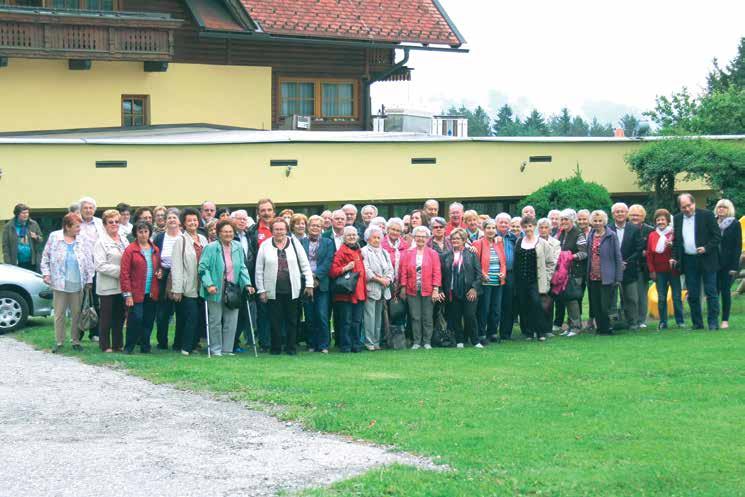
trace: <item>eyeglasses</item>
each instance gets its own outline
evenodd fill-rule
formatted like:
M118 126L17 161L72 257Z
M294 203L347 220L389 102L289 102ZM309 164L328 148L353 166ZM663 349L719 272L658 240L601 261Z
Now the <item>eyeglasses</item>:
M106 224L114 225L116 224L120 224L119 221L111 219L110 219L106 221Z
M433 225L433 229L443 229L446 227L442 226L435 225L434 227Z

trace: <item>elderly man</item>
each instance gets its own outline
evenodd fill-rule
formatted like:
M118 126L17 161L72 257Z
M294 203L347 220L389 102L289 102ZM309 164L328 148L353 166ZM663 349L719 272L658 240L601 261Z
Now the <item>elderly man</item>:
M321 214L321 216L324 222L323 225L323 230L325 231L331 229L332 223L332 211L330 210L324 210Z
M344 242L343 237L343 232L344 228L347 224L347 218L345 212L340 209L333 212L331 218L332 224L331 228L323 233L323 236L332 240L335 244L335 250L338 250Z
M674 216L673 257L670 261L671 265L676 266L684 273L688 295L688 301L693 329L703 329L703 322L701 300L701 282L702 280L707 302L707 323L709 330L718 330L719 302L717 288L717 273L719 266L719 246L721 239L721 233L713 211L696 208L695 198L687 192L678 196L678 202L681 212Z
M639 296L637 288L637 283L639 276L639 263L642 251L642 235L638 226L628 222L628 207L625 203L617 202L611 209L614 222L609 224L609 229L617 234L623 261L623 279L620 290L621 300L621 308L626 319L627 325L632 330L638 329L639 317ZM614 293L612 305L616 305L616 297Z
M377 217L378 213L378 210L376 206L369 204L362 207L360 211L362 219L362 224L365 229L369 227L370 223L373 218Z
M439 202L434 199L429 199L423 204L423 209L429 218L432 219L439 215Z
M364 246L364 236L365 226L357 219L357 215L358 211L354 204L345 204L341 210L345 213L346 221L346 226L353 226L357 229L359 241L360 246Z
M275 206L272 200L268 198L258 200L257 209L258 221L246 230L250 255L251 265L247 264L251 280L255 282L256 256L261 245L272 237L271 231L269 223L275 216ZM256 318L258 333L258 340L262 351L268 351L270 347L270 318L267 303L257 302L256 305L257 309Z
M200 215L198 232L206 237L207 237L207 233L204 227L217 215L217 207L215 203L211 201L205 201L201 204L200 211Z
M501 298L501 310L499 328L500 339L510 341L514 322L513 305L514 297L513 292L515 277L513 270L515 257L515 246L517 238L510 230L512 217L507 213L503 212L496 216L497 237L501 237L504 247L505 254L506 276L505 282L503 286Z
M531 205L528 205L524 206L521 212L521 217L523 218L530 217L536 219L536 215L535 208Z
M93 264L93 250L96 243L100 237L106 236L102 221L100 218L95 217L95 213L97 208L96 201L90 197L83 197L78 201L79 210L82 220L79 237L87 248L91 258L91 264ZM96 293L96 278L94 275L93 286L91 294L94 307L98 310L98 299ZM98 342L98 329L97 324L94 327L90 328L89 333L90 341Z
M459 228L466 229L466 226L463 221L464 211L464 205L458 202L452 202L449 207L449 217L445 232L447 237L455 229Z

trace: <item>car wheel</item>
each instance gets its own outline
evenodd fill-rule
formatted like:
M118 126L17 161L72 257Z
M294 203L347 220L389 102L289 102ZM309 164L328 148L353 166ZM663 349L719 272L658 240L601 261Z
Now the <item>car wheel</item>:
M23 296L15 292L9 291L0 291L0 334L11 332L23 327L26 323L29 312L28 304Z

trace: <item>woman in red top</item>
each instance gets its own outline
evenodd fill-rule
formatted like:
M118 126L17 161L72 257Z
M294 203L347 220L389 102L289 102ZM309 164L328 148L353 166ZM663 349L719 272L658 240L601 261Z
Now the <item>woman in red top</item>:
M425 245L430 236L429 229L423 226L418 226L413 230L414 246L403 255L399 272L401 298L406 298L408 305L414 343L412 349L416 350L423 346L426 349L431 349L431 342L433 331L433 309L434 303L443 301L444 297L439 292L441 285L441 264L439 256L434 250Z
M672 288L673 303L675 319L679 327L684 324L681 286L680 273L671 268L670 261L672 253L673 231L671 224L671 213L665 209L658 209L654 214L656 230L649 234L646 249L646 259L650 277L655 282L658 294L658 309L660 318L658 330L668 329L667 321L668 317L667 302L668 288Z
M358 278L353 293L342 293L337 289L334 296L334 302L340 303L337 307L339 315L340 326L339 345L341 352L346 353L352 352L356 353L360 352L362 345L360 334L360 329L364 303L367 298L366 287L366 279L363 258L358 241L357 229L353 226L345 226L343 233L343 243L336 252L328 275L334 279L347 278L356 273Z

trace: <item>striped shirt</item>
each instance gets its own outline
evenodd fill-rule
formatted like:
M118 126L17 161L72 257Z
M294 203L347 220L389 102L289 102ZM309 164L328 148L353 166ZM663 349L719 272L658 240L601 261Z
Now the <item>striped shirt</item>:
M500 261L497 253L493 246L490 246L489 260L488 281L483 283L484 285L489 286L498 286L501 284L500 275Z

